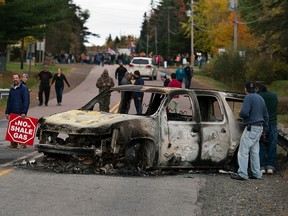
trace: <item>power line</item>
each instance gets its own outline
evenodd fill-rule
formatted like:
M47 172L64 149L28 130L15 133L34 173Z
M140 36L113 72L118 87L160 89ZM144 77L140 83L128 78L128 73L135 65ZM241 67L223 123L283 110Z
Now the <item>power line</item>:
M252 9L256 7L257 7L263 3L261 2L255 5L251 6L240 6L240 5L239 1L238 3L239 7L238 5L239 9Z
M271 13L272 14L268 14L262 17L261 17L258 19L252 21L246 22L237 22L237 24L248 25L248 24L252 24L258 22L263 19L273 14Z
M214 30L208 30L196 25L194 22L194 26L198 29L204 32L217 32L221 31L230 27L230 24L229 24L226 26L222 28L212 29Z
M257 19L252 21L246 22L237 21L236 23L242 25L247 25L255 23L260 21L266 18L267 17L272 15L272 13L268 13L270 14L267 14ZM211 30L207 29L206 29L203 27L199 26L194 23L194 26L198 29L204 32L215 32L223 30L229 27L230 26L224 26L226 27ZM232 24L235 22L231 22Z

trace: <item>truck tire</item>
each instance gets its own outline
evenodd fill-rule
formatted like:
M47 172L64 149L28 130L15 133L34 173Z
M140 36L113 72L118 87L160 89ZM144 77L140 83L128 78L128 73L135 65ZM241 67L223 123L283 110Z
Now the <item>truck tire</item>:
M127 148L125 151L125 161L126 165L134 167L138 167L142 169L147 169L153 167L156 153L155 146L153 142L149 141L145 141L142 143L135 143Z

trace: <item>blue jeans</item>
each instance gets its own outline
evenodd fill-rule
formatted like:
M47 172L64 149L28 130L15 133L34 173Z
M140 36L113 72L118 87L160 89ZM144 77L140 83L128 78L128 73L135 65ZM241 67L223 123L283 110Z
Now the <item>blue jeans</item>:
M265 168L274 170L275 171L276 164L277 146L278 140L278 136L277 123L269 125L268 130L266 134L267 139L268 143L260 143L260 163L261 169L265 169Z
M55 87L56 94L57 98L57 103L59 103L57 104L62 103L62 97L63 91L63 87Z
M250 156L250 163L251 169L253 176L257 178L261 178L262 174L260 170L259 148L259 140L263 130L263 126L251 126L251 131L247 131L247 127L246 126L241 137L240 144L238 152L238 162L239 166L238 173L242 178L247 179L248 179L248 166L249 154Z
M121 84L121 82L124 77L119 77L118 75L118 86L122 85Z
M192 78L185 78L185 88L188 89L190 88L191 84L191 82Z
M143 98L141 97L136 97L135 99L134 97L134 102L137 114L140 114L141 116L142 112L142 106Z

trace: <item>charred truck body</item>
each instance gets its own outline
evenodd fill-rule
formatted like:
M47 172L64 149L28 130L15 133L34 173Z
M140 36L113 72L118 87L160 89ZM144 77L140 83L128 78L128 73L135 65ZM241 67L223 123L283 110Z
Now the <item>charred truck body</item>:
M235 158L243 129L238 118L238 113L242 106L243 100L245 95L212 90L187 89L147 86L138 86L128 85L113 88L98 95L80 109L51 115L40 119L37 136L39 137L38 151L47 154L59 154L90 157L103 165L108 161L122 161L128 164L144 168L189 168L212 167L225 167ZM120 100L108 113L97 111L99 101L108 94ZM132 102L134 92L143 92L143 115L137 115Z

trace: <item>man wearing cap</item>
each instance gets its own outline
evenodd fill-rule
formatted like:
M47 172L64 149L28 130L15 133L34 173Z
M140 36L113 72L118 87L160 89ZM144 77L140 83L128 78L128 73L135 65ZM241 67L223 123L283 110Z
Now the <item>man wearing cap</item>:
M267 109L264 100L261 96L256 93L256 87L254 82L247 82L245 85L245 92L247 95L244 99L242 108L238 115L242 118L242 122L245 127L240 140L240 144L238 152L238 162L239 168L237 174L232 174L231 177L232 179L241 180L248 180L248 161L250 155L250 164L252 175L250 178L258 179L262 179L262 173L260 170L259 147L259 140L262 134L262 132L267 130L268 122L269 118Z
M169 77L168 79L165 73L161 73L160 76L160 77L163 82L163 86L167 87L170 81Z
M261 171L264 175L264 173L273 174L275 171L276 166L277 148L278 139L277 120L278 99L277 95L273 92L267 90L266 83L262 81L257 81L256 84L256 89L258 94L264 99L267 109L269 116L268 130L267 131L265 135L266 135L266 140L262 139L262 141L260 138L260 163Z

